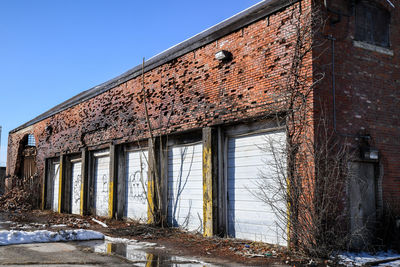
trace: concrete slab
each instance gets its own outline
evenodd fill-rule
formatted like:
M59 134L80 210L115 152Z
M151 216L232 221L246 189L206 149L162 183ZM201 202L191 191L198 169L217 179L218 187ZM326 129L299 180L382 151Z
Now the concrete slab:
M124 259L110 255L96 254L89 250L83 250L79 249L72 243L43 243L37 244L28 244L5 246L0 246L0 267L5 265L10 266L32 265L39 266L133 266L129 262Z

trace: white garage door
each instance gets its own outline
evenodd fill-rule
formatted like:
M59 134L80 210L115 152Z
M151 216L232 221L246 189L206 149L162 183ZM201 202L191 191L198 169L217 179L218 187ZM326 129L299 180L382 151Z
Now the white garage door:
M82 186L81 177L81 169L82 165L80 161L78 161L72 163L72 196L71 203L72 207L71 208L72 214L80 214L81 196L81 184Z
M60 168L60 164L58 163L56 163L52 165L52 169L51 173L52 177L51 178L53 182L53 205L52 207L53 211L57 212L58 211L59 195L59 179L60 174L59 170Z
M285 231L286 227L279 224L277 217L268 204L259 199L260 186L266 185L266 183L276 183L276 179L271 178L276 174L275 162L273 153L265 151L266 147L273 143L276 153L282 155L282 150L285 146L285 132L269 132L265 133L228 138L227 168L228 186L228 234L233 237L244 239L266 242L276 244L286 245ZM281 164L286 165L285 158ZM287 205L282 205L284 210ZM268 177L264 181L262 177ZM283 160L281 156L279 160Z
M109 184L110 164L110 160L108 152L101 152L94 154L95 159L94 170L95 195L95 209L96 215L101 216L108 216L109 208Z
M142 221L144 222L147 221L147 213L148 212L147 197L148 166L147 160L148 158L148 154L147 150L138 151L127 152L126 157L126 217L129 218Z
M175 227L180 227L192 231L203 232L203 189L202 166L202 143L183 146L174 146L169 149L168 154L168 222Z

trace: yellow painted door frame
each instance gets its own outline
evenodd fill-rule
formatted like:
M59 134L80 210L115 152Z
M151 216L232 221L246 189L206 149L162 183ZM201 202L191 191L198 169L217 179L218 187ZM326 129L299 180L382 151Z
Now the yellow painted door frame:
M63 196L63 179L64 173L63 168L64 170L65 157L62 153L60 156L59 171L59 186L58 191L59 189L58 198L58 213L60 213L62 212L62 208L63 200L62 202Z

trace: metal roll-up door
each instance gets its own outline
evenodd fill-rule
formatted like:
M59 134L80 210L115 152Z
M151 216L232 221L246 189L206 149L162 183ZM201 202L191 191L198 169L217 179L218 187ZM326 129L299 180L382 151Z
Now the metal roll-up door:
M168 221L172 226L194 231L203 232L203 186L202 163L202 144L200 143L187 145L177 146L170 147L168 153Z
M286 158L276 156L281 155L286 144L285 140L286 136L284 132L280 131L274 131L241 136L235 136L227 138L227 177L228 181L227 185L228 207L228 234L233 237L257 241L261 241L275 244L286 245L286 226L279 222L278 217L269 205L260 199L260 187L268 183L277 183L277 180L273 178L276 173L276 163L278 163L282 166L286 166ZM275 155L270 151L265 150L272 145L274 146ZM281 202L283 209L286 209L286 205ZM278 160L284 162L275 162L275 156Z
M126 209L125 214L127 218L128 218L145 222L147 219L148 206L147 199L148 166L148 150L138 150L136 151L128 151L126 154L126 201L125 205Z
M98 152L94 154L94 183L95 191L94 189L95 199L95 211L96 215L101 216L108 216L109 208L109 186L110 164L110 159L108 150L103 152Z
M60 168L60 164L58 163L54 163L52 164L51 175L51 179L53 182L53 191L52 200L53 198L52 205L53 203L52 207L53 211L57 212L58 211L59 201L59 190Z
M81 161L74 161L76 162L71 162L72 164L72 175L71 173L72 178L72 182L71 189L72 187L71 206L71 210L72 214L80 214L81 200L81 187L82 183L81 178L82 165Z

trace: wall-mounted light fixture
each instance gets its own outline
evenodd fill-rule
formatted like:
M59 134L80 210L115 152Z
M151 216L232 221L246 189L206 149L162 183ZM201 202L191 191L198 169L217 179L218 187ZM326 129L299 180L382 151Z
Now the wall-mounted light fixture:
M232 54L229 52L225 50L220 50L222 51L218 51L215 55L215 59L222 61L226 61L231 59L232 58Z
M378 160L379 158L379 153L378 149L369 147L363 147L365 148L361 148L361 157L366 160Z

